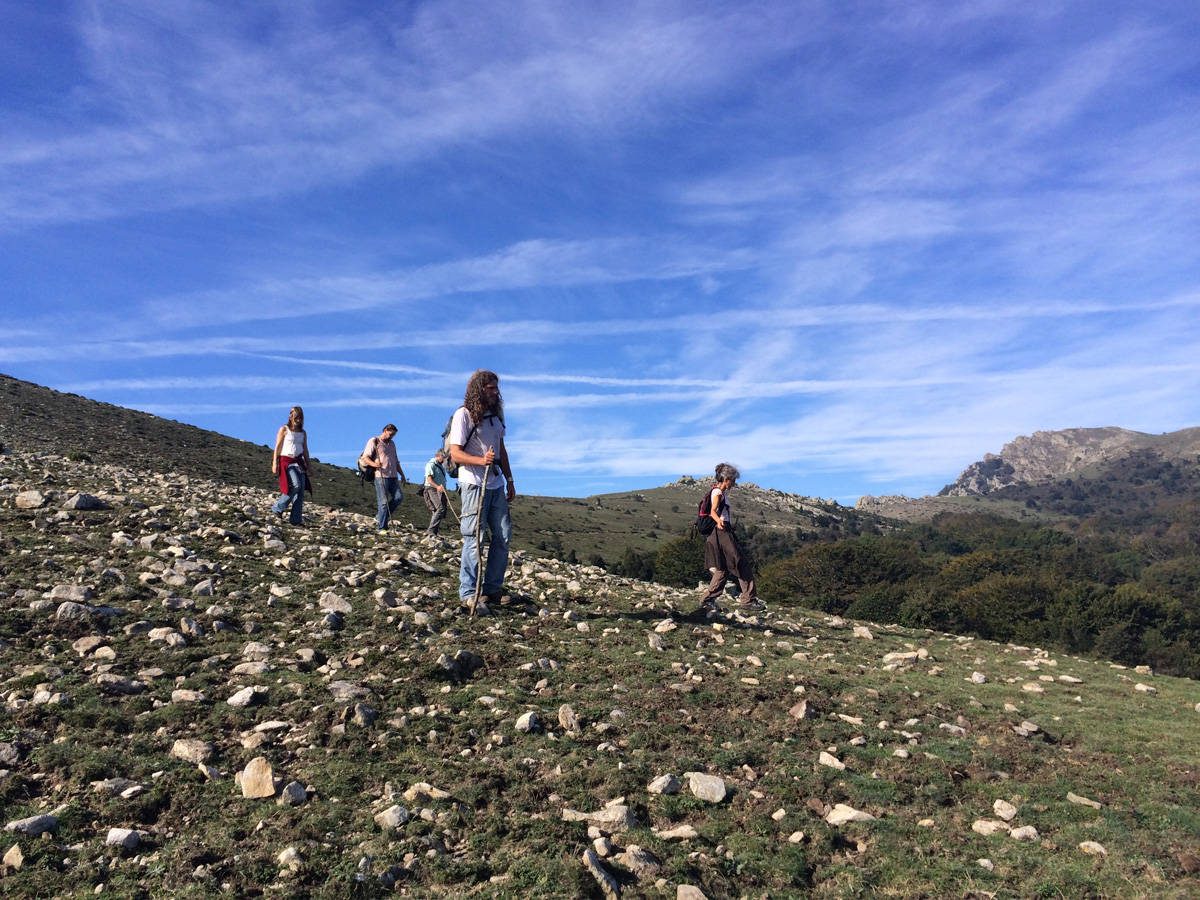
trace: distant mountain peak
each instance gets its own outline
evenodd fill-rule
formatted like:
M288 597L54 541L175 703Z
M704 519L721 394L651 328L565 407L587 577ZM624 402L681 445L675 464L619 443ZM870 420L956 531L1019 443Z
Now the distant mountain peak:
M1155 435L1114 427L1095 428L1074 428L1055 431L1037 431L1028 436L1019 436L1004 446L999 454L988 454L962 471L956 481L947 485L939 492L939 496L961 496L984 495L1010 485L1043 483L1071 475L1086 468L1111 461L1141 450L1153 450L1168 459L1200 453L1200 427Z

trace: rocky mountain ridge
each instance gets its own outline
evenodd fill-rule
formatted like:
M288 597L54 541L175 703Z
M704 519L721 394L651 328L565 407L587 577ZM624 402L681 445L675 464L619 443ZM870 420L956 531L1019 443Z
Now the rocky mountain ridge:
M939 492L939 496L960 496L985 495L1010 485L1043 483L1066 477L1094 466L1112 461L1138 451L1153 450L1165 458L1196 457L1200 452L1200 427L1155 435L1114 427L1076 428L1053 431L1037 431L1028 436L1019 436L1004 446L999 454L985 454L984 458L968 466L957 479Z

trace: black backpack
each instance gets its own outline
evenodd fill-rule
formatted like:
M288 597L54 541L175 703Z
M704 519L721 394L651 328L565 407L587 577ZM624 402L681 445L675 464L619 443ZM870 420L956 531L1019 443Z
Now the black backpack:
M360 481L364 486L368 483L373 482L377 474L377 469L373 467L364 465L362 461L361 455L356 462L357 468L357 475ZM378 451L378 444L377 439L372 439L376 441L372 455L372 459Z
M716 529L716 524L711 515L712 510L711 505L711 499L712 489L717 486L714 483L705 493L699 504L695 526L698 533L705 536L710 534Z

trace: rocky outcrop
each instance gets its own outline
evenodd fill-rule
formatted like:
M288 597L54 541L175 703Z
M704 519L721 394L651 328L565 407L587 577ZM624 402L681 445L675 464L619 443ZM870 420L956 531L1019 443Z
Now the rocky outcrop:
M1012 484L1039 484L1073 474L1089 467L1114 460L1139 450L1153 450L1168 458L1200 454L1200 427L1158 435L1153 435L1114 427L1069 429L1057 431L1039 431L1030 436L1021 436L1006 444L999 454L986 454L983 459L968 466L957 479L939 492L939 496L965 496L986 494Z

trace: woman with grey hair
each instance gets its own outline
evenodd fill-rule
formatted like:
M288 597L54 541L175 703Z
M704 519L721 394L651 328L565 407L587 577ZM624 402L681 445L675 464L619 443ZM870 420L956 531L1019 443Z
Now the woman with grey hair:
M702 601L702 610L720 611L716 601L722 595L727 579L736 576L740 588L739 607L743 609L762 609L756 595L756 587L750 562L743 554L734 533L731 510L727 495L740 476L739 470L727 463L720 463L715 468L716 483L710 488L709 503L709 514L715 526L707 537L705 549L705 565L713 576Z

